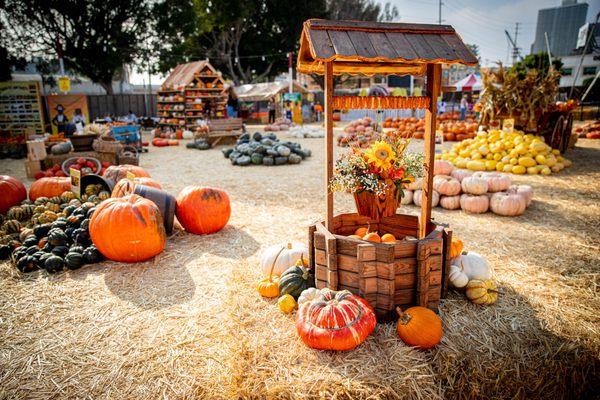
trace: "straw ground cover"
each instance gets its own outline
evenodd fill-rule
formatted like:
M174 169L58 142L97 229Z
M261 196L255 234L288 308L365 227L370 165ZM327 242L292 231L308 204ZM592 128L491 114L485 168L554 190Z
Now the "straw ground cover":
M259 275L257 264L261 248L290 239L306 240L306 226L323 215L323 163L321 139L299 140L315 154L298 166L233 168L217 149L204 152L177 147L155 149L142 157L142 165L173 194L190 183L222 187L231 195L233 214L228 228L207 238L178 232L170 239L164 252L152 261L134 265L106 262L50 277L40 273L18 276L9 264L0 264L0 398L217 398L296 398L377 399L400 398L590 398L600 385L600 297L599 292L600 238L596 232L600 222L600 141L583 140L568 155L575 165L557 176L514 178L532 185L535 191L534 203L521 218L504 218L489 214L473 216L457 211L433 211L434 219L449 223L470 249L479 252L490 260L502 293L497 304L486 309L469 304L461 293L452 293L439 310L444 324L444 338L438 349L425 353L410 349L397 339L393 325L379 325L365 344L350 352L333 354L308 350L295 335L294 317L280 314L274 302L259 298L254 287ZM1 160L0 173L24 178L22 162ZM336 194L337 211L353 211L351 198ZM416 215L419 209L409 206L402 211ZM413 149L420 149L423 142L415 141Z

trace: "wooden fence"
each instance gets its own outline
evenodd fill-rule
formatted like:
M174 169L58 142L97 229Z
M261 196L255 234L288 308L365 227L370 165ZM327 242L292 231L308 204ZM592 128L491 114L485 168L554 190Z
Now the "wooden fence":
M145 116L157 116L156 99L156 95L150 96L146 94L119 94L115 95L88 95L87 97L90 120L100 117L104 117L107 113L116 116L123 116L128 114L130 110L138 117Z

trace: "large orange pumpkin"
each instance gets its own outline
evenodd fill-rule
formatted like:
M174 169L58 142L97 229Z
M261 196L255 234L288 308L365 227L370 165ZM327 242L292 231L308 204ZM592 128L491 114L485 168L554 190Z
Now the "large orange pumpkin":
M164 248L166 240L166 235L162 217L159 208L151 201L134 194L123 197L108 199L98 205L90 220L89 229L91 239L101 253L108 259L121 262L138 262L146 260L160 253Z
M49 197L60 196L63 192L71 190L71 185L70 178L66 177L46 177L39 179L32 184L29 191L29 199L33 201L40 197Z
M345 290L336 292L328 289L322 289L315 299L302 304L298 312L296 326L298 334L305 344L312 348L322 350L350 350L363 343L376 327L376 319L373 309L367 301Z
M143 168L133 165L124 164L122 165L117 165L111 166L107 168L103 175L104 178L111 180L116 183L122 179L126 178L128 172L130 172L136 177L150 177L150 174L146 172Z
M4 175L0 175L0 214L5 214L10 207L20 204L20 202L27 198L27 192L25 187L22 182L10 176Z
M396 309L399 315L397 326L397 332L403 342L410 346L414 346L423 349L428 349L436 346L441 341L442 335L442 324L440 318L431 310L427 308L419 306L415 306L403 311L398 307Z
M196 234L208 234L216 232L222 229L228 222L231 213L231 209L229 197L225 191L216 188L193 186L187 186L178 194L177 199L176 216L186 231Z
M137 184L153 187L157 189L162 190L162 187L160 183L153 179L148 177L137 177L135 178L134 179L134 183Z

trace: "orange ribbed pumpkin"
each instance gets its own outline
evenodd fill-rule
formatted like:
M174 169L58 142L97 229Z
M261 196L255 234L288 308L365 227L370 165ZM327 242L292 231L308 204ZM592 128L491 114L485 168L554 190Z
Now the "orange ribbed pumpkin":
M376 327L376 319L373 309L366 300L345 290L338 292L323 288L317 298L302 304L298 312L296 326L299 336L306 345L312 348L322 350L350 350L363 343Z
M5 214L10 207L20 204L20 202L27 198L27 192L25 187L22 182L10 176L4 175L0 175L0 214Z
M143 168L133 165L124 164L122 165L117 165L111 166L107 168L103 175L104 178L111 180L116 183L122 179L126 178L128 172L130 172L137 177L150 177L150 174L146 172Z
M166 235L162 216L158 207L151 201L135 194L122 197L108 199L98 205L90 220L89 230L92 241L104 256L111 260L122 262L138 262L146 260L160 253L164 248L166 240Z
M216 188L193 186L187 186L178 194L176 202L177 202L176 213L177 218L186 231L196 234L209 234L214 233L222 229L228 222L231 213L231 209L229 197L225 191Z
M66 177L44 177L46 178L41 178L36 181L31 185L29 193L29 199L33 201L40 197L49 197L60 196L63 192L71 190L71 185L70 178Z
M441 341L442 335L442 324L440 318L431 310L427 308L419 306L415 306L403 311L398 307L396 309L399 315L397 326L397 332L403 342L410 346L414 346L423 349L428 349L436 346Z
M160 184L151 178L143 177L139 178L135 177L133 181L126 179L122 179L116 183L114 187L112 192L111 197L122 197L134 193L135 186L140 185L149 186L157 189L162 190L162 188Z

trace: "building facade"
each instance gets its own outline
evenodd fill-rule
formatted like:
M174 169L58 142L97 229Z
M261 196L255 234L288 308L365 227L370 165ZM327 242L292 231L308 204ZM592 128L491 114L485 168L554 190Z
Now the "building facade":
M576 47L580 27L585 24L587 15L588 7L588 3L577 3L577 0L563 0L561 6L552 8L542 9L538 12L535 40L531 47L531 53L547 52L545 33L548 35L549 46L553 57L559 57L569 55Z

